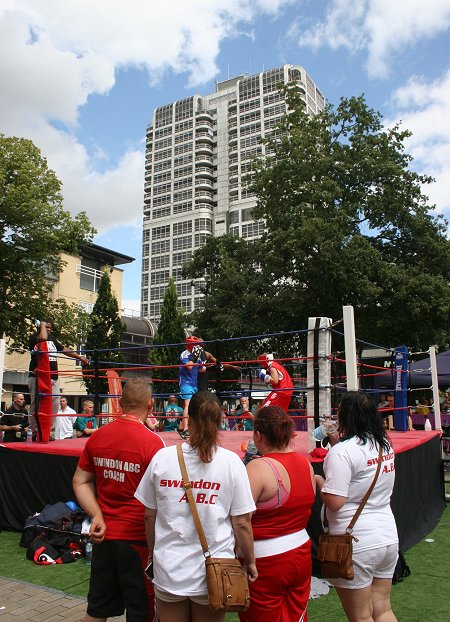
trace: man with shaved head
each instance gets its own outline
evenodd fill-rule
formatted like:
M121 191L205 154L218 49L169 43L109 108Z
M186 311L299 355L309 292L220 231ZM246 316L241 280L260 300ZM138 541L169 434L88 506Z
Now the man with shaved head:
M164 444L161 438L146 427L145 422L153 407L150 385L142 379L130 379L125 384L120 401L123 412L117 419L97 430L87 441L73 479L73 488L79 503L92 519L90 533L93 549L90 584L85 622L103 621L110 617L122 615L126 609L127 621L138 622L153 620L154 610L153 584L143 575L148 556L144 524L144 506L134 497L134 493L153 456Z

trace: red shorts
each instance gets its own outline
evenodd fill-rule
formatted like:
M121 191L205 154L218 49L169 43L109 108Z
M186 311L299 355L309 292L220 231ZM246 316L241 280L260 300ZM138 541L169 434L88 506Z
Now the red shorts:
M247 611L239 614L241 622L296 622L307 622L307 604L309 599L312 569L311 554L311 540L297 548L280 554L256 559L258 578L255 582L249 584L250 590L250 606Z
M261 408L267 406L278 406L282 408L287 413L289 407L293 392L293 388L292 390L278 391L272 391L268 396L262 403Z

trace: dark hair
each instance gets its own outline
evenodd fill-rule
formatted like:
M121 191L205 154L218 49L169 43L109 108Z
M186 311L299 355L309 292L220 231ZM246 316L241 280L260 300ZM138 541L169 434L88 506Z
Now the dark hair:
M345 440L355 436L359 438L364 445L368 440L373 447L374 441L385 450L389 450L389 444L382 416L378 411L373 401L366 394L354 391L350 391L343 394L340 400L338 408L339 430L341 434L341 440Z
M264 436L267 442L271 447L280 448L284 448L288 446L291 440L294 427L292 419L283 409L277 406L267 406L260 409L256 412L254 420L254 430Z
M188 409L189 419L193 424L190 428L190 444L192 448L198 450L200 460L205 463L211 462L214 450L218 443L219 435L219 428L222 416L222 406L219 400L214 394L207 391L199 391L191 398Z

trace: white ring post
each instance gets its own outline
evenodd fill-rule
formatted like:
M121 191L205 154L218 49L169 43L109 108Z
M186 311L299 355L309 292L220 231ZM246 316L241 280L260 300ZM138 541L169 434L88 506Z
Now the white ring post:
M319 407L319 417L327 416L331 414L331 363L330 359L331 349L331 332L330 334L331 319L323 317L319 318L311 317L308 319L307 364L307 413L308 451L314 450L316 446L316 442L312 436L312 433L315 427L314 417L315 405L314 384L315 380L314 367L318 365ZM318 336L318 360L315 360L314 347L315 332L317 323L316 319L321 320L318 324L319 331Z
M343 313L344 338L345 346L346 374L347 381L346 386L347 391L358 391L359 387L359 383L357 367L356 338L355 334L354 311L353 306L343 306Z
M434 405L435 423L435 430L442 430L441 423L440 403L439 398L439 390L437 370L436 351L435 346L430 346L429 350L430 356L431 377L432 381L433 401Z

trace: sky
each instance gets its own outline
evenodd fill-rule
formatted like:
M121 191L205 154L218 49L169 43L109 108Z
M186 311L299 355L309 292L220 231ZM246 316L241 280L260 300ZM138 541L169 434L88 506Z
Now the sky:
M437 213L450 217L450 19L450 0L238 0L0 0L0 133L31 139L38 147L63 184L64 207L74 214L84 210L98 231L94 242L136 258L124 270L122 308L139 310L145 136L154 108L191 95L215 92L215 83L237 75L256 73L286 64L303 65L329 102L336 105L341 97L365 95L368 105L382 113L386 127L399 122L413 133L407 144L414 170L433 176L436 182L425 189Z

